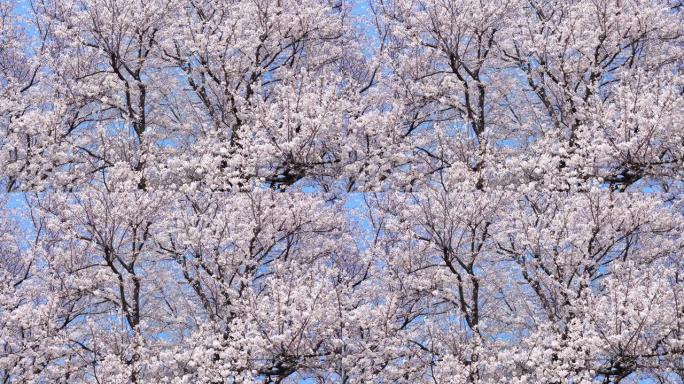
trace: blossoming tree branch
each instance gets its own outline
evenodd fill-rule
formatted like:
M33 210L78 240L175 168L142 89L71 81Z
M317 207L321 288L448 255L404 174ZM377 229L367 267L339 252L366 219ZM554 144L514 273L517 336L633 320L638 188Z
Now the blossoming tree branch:
M38 383L438 383L457 384L514 383L684 383L684 2L677 0L0 0L0 383Z

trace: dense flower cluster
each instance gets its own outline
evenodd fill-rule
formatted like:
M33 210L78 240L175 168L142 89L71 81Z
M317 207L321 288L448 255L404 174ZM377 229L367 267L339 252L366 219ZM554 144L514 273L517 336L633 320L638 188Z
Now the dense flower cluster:
M684 2L669 0L0 0L0 365L1 383L538 383L684 383Z

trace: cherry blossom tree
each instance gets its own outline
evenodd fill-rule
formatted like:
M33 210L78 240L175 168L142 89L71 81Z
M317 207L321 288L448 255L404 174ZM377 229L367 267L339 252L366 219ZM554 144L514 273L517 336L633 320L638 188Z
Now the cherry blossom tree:
M676 0L505 0L501 1L401 0L0 0L0 189L0 381L8 383L684 383L684 3Z
M596 184L624 190L635 184L669 184L681 178L682 123L677 112L682 108L681 60L682 36L681 4L675 2L615 1L526 1L482 2L433 0L429 1L377 1L374 10L388 36L386 53L394 86L409 113L406 117L406 133L431 128L411 160L419 172L430 174L450 174L472 188L525 185L554 190L581 190Z

